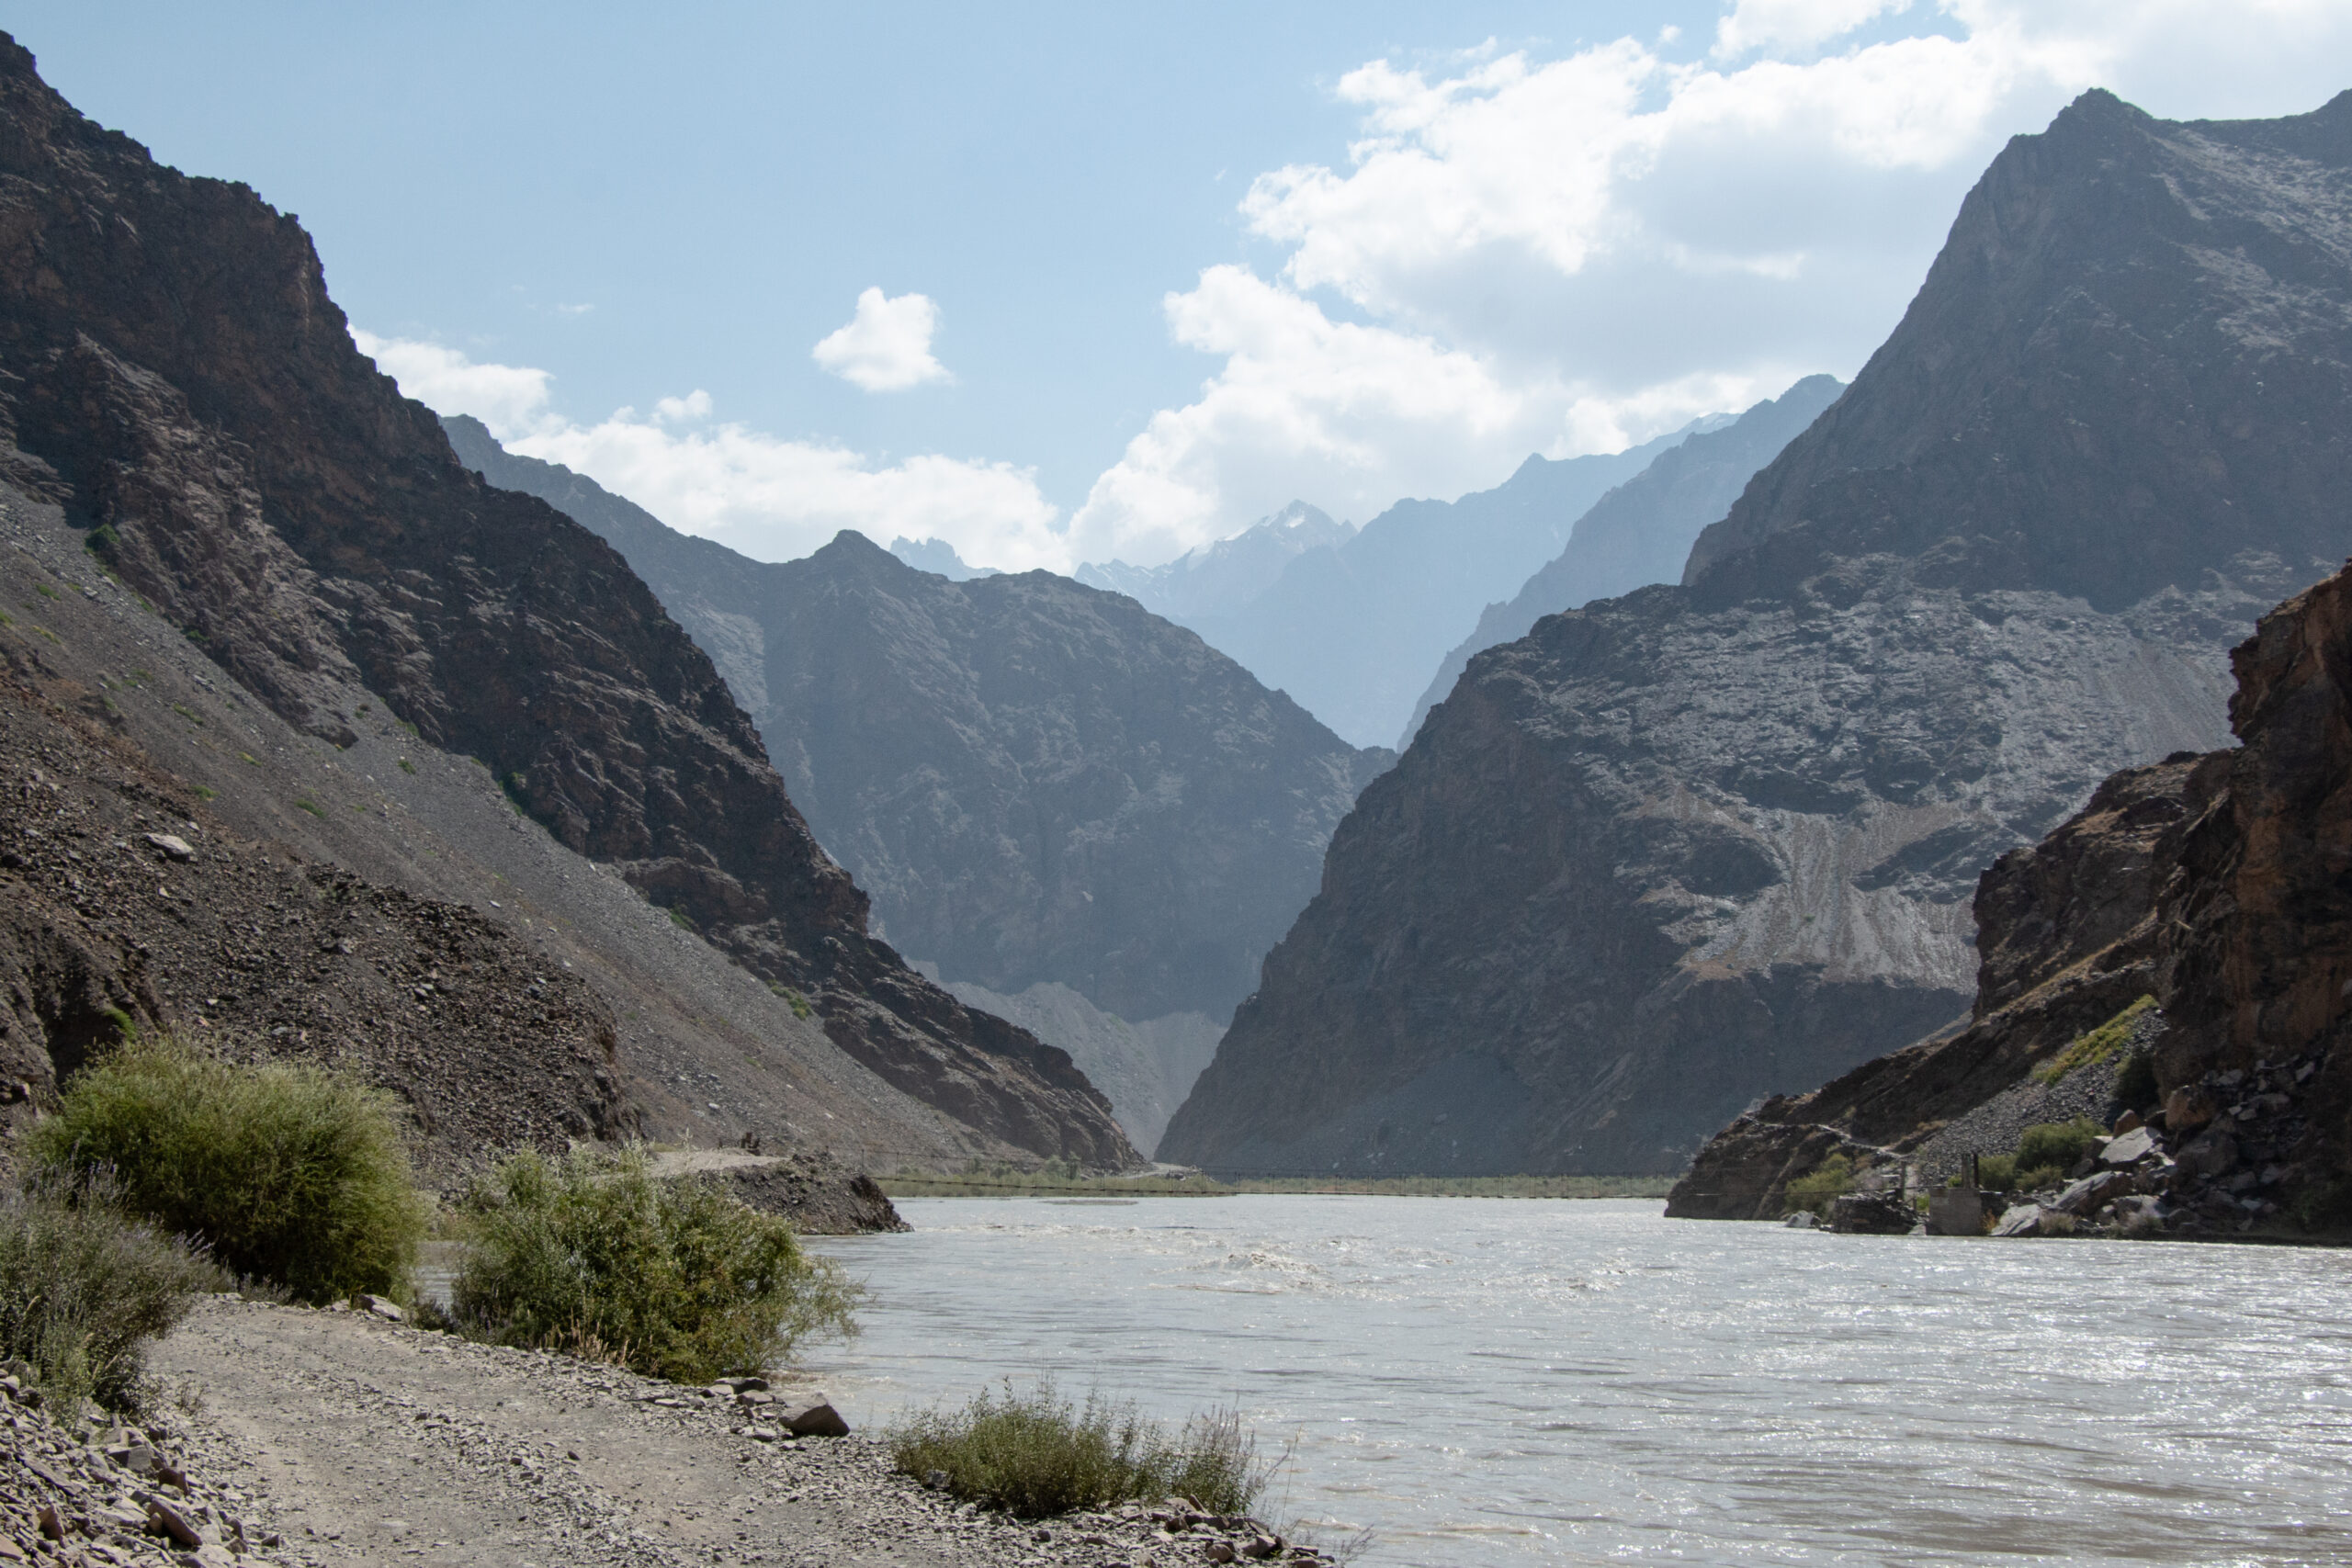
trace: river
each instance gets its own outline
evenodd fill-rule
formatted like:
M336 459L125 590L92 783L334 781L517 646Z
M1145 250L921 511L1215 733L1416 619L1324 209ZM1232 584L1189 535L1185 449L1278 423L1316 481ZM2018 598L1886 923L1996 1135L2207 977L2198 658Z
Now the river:
M1068 1394L1097 1388L1172 1418L1219 1403L1238 1406L1272 1446L1296 1437L1294 1458L1259 1512L1319 1523L1326 1541L1373 1529L1363 1563L1510 1568L1536 1563L2352 1563L2352 1253L2186 1244L1848 1237L1755 1224L1666 1221L1657 1202L1269 1196L1138 1201L902 1199L912 1234L817 1241L874 1290L861 1340L812 1349L812 1365L854 1422L870 1427L911 1404L961 1401L994 1380L1052 1373Z

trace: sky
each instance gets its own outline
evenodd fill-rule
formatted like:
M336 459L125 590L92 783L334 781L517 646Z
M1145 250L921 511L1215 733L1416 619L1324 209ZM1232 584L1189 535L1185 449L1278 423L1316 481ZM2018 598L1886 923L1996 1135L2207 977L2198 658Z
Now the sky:
M1083 559L1159 563L1301 499L1360 523L1402 497L1453 497L1501 482L1526 457L1613 450L1826 370L1849 378L1900 317L1968 188L2009 135L2037 131L2080 90L2103 85L2165 118L2302 113L2352 85L2352 0L1723 0L1686 4L1194 4L1183 6L432 4L381 7L30 0L6 6L5 25L74 105L189 173L241 180L305 222L361 348L428 406L479 415L510 448L573 467L677 525L766 560L797 558L849 526L877 539L943 537L975 565L1066 570Z

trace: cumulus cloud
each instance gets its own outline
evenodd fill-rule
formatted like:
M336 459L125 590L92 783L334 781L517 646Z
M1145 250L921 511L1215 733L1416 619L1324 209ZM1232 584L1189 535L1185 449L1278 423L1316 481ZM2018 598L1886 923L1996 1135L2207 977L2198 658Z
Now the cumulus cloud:
M472 413L511 451L567 466L628 498L680 531L718 540L757 559L788 559L818 548L841 529L853 528L878 541L902 535L944 538L966 558L1013 570L1069 566L1059 511L1042 495L1032 471L1008 464L923 455L884 465L838 445L779 439L732 423L710 423L714 403L707 390L658 400L650 417L622 408L598 423L580 423L556 412L548 371L479 362L447 345L386 338L355 330L354 339L404 391L442 414Z
M1703 58L1679 56L1671 35L1601 42L1556 60L1481 51L1437 73L1375 60L1342 75L1337 94L1363 116L1344 164L1289 164L1253 180L1239 209L1251 232L1281 248L1274 273L1216 266L1164 304L1172 337L1223 360L1193 402L1156 414L1093 488L1073 525L1086 554L1121 538L1144 560L1221 536L1297 496L1360 518L1405 494L1449 495L1499 480L1527 454L1606 450L1766 394L1815 369L1850 375L1898 319L1967 188L2008 134L2039 130L2076 92L2105 85L2162 114L2282 113L2316 106L2352 35L2342 0L2252 0L2239 8L2169 0L1740 0L1728 7Z
M817 365L870 392L899 390L923 384L952 379L948 371L930 352L940 315L933 299L917 292L887 299L880 288L868 288L859 295L853 321L820 340L811 351Z

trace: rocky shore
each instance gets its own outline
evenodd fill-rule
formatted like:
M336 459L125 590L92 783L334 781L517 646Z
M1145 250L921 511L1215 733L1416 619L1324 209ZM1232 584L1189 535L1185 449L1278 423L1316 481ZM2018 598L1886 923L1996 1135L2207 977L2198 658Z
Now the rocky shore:
M1036 1568L1317 1560L1257 1520L1208 1517L1178 1503L1027 1522L958 1503L894 1471L886 1446L869 1436L792 1436L792 1410L813 1433L828 1424L807 1416L822 1396L729 1385L690 1390L555 1355L478 1345L348 1310L284 1307L227 1296L209 1299L153 1359L164 1397L150 1428L55 1425L1 1378L9 1463L0 1467L0 1562L340 1565L394 1562L505 1568L620 1564L939 1565Z

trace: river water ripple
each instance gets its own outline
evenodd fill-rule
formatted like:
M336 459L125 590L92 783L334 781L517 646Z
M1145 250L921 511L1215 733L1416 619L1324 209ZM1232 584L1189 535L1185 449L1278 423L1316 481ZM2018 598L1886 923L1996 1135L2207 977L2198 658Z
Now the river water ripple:
M818 1240L875 1289L861 1341L819 1349L814 1365L853 1421L868 1427L910 1404L960 1401L1001 1377L1052 1373L1071 1395L1097 1387L1173 1418L1218 1402L1237 1405L1275 1443L1296 1432L1295 1461L1260 1512L1322 1523L1326 1540L1376 1530L1363 1562L1464 1567L1581 1563L2352 1563L2352 1253L2175 1244L1855 1237L1661 1218L1659 1203L1272 1196L1129 1202L933 1199L900 1201L913 1234Z

